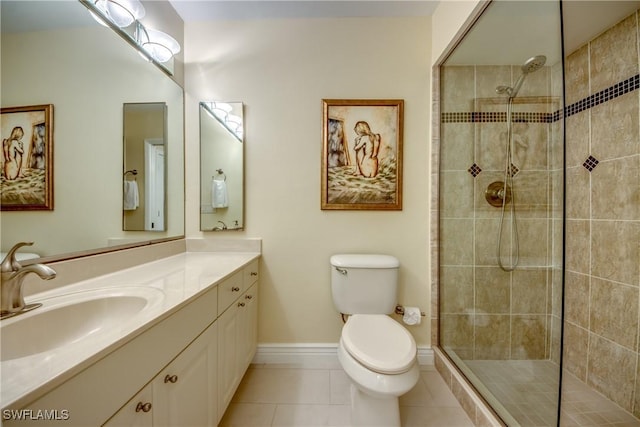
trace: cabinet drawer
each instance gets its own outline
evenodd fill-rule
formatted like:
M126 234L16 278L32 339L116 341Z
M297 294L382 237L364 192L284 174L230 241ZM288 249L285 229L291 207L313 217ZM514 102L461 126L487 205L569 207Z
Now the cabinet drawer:
M239 271L226 279L218 285L218 315L220 315L228 308L230 304L238 298L244 292L243 277L243 271Z
M244 277L244 284L246 290L254 283L259 279L259 260L256 259L249 264L243 269Z

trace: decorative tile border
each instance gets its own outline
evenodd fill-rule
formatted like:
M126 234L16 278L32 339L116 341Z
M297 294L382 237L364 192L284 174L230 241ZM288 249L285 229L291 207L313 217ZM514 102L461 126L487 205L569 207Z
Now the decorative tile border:
M567 117L580 112L586 110L640 88L640 74L636 75L599 92L565 107L565 114Z
M640 89L640 74L636 75L570 105L564 108L564 116L568 117L578 113L584 111L633 91ZM506 122L507 117L505 112L472 112L441 112L441 123L471 123L494 122ZM563 118L563 110L558 110L552 113L520 112L514 112L512 115L513 122L526 123L553 123Z
M505 122L507 118L506 112L442 112L442 123L472 123ZM511 114L513 122L518 123L551 123L555 114L551 113L521 112L515 112Z

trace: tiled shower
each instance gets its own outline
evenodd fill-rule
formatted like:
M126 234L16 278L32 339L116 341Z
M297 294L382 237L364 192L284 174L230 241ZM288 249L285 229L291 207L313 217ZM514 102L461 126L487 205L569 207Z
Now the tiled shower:
M565 331L564 368L640 419L639 287L640 283L640 182L639 73L638 42L639 38L638 11L566 57L565 77L567 113L566 124L567 203L566 208Z
M485 190L492 182L505 181L506 99L496 93L496 86L513 84L521 73L519 65L443 65L439 72L440 137L436 149L439 185L438 234L438 317L434 319L438 345L508 425L640 425L640 149L639 12L635 12L570 53L565 51L564 74L562 61L552 62L528 77L513 105L513 127L514 157L506 172L513 175L519 259L515 271L505 272L496 265L499 256L509 263L515 258L515 233L505 226L500 255L496 238L503 213L485 200ZM577 400L578 395L606 402L599 404ZM562 415L558 421L558 403L562 401ZM511 223L508 209L502 222Z

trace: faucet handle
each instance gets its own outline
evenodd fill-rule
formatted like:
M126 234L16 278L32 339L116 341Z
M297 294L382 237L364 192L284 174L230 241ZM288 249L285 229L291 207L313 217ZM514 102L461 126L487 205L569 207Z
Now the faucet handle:
M24 246L30 246L34 244L34 242L21 242L14 245L9 251L5 257L0 264L0 271L4 273L5 272L10 272L19 270L23 266L16 260L15 254L18 250L20 248Z

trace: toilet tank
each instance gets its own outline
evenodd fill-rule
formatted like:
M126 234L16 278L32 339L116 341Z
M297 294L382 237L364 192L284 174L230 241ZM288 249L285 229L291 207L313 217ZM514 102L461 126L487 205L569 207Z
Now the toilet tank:
M388 255L366 254L337 254L330 257L331 269L331 285L334 304L339 312L345 314L389 314L393 312L397 303L397 294L399 262L397 258Z

